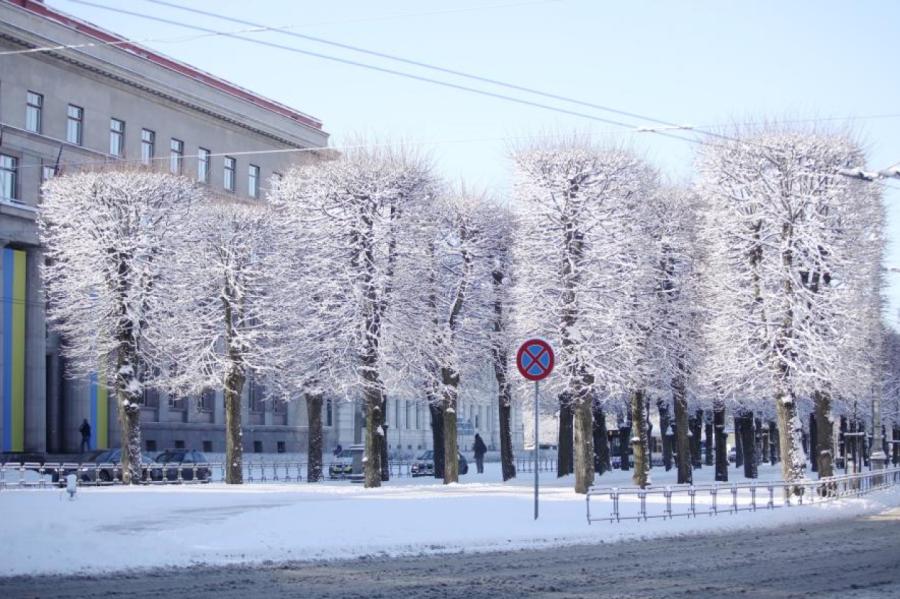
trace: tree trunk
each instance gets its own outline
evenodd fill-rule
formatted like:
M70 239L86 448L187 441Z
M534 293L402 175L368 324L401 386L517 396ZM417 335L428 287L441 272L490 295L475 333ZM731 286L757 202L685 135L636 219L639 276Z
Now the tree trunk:
M649 483L649 446L647 434L646 407L643 391L633 391L631 401L631 413L634 436L630 439L634 458L634 471L632 475L634 485L644 489Z
M760 419L756 418L754 421L754 436L755 442L754 465L754 470L758 473L758 466L763 460L762 455L762 425Z
M740 432L744 456L743 457L744 474L745 478L752 479L758 478L758 473L753 412L742 412L740 418Z
M508 357L505 346L501 343L495 343L492 349L494 362L494 377L497 381L497 403L500 419L500 468L505 481L516 477L516 464L512 446L512 392L507 374L507 367ZM503 331L503 314L504 306L502 298L497 290L502 285L504 276L502 271L495 270L493 274L494 288L497 294L494 304L494 332L500 335Z
M120 429L121 456L120 461L122 472L123 484L138 484L141 480L141 428L140 417L143 400L142 393L134 390L136 380L140 371L136 346L132 338L130 327L126 327L118 336L119 348L117 353L116 372L114 385L117 404L117 413Z
M443 410L442 405L435 402L429 402L428 406L431 420L433 456L433 474L434 478L443 479L444 475L444 439Z
M625 471L630 471L630 448L631 428L630 423L626 422L619 426L618 445L620 461L620 470Z
M770 464L774 465L778 461L779 457L778 451L779 445L779 437L776 425L774 421L769 421L770 455L769 453Z
M564 392L559 395L558 447L557 456L557 476L561 477L574 473L574 432L573 428L574 424L574 413L572 403L569 394Z
M725 406L716 404L713 410L713 423L715 434L715 481L724 482L728 481L728 467L727 434L725 431Z
M384 437L382 425L383 420L382 409L383 404L381 394L377 387L367 386L364 390L364 396L366 411L366 425L364 467L364 484L366 488L380 487L382 482L381 467L381 443Z
M900 464L900 427L894 426L893 429L893 444L892 458L891 463L895 466Z
M702 438L702 411L696 411L693 418L689 418L690 438L691 463L693 468L698 469L702 468L701 442Z
M305 393L308 418L308 459L307 482L312 483L323 480L323 440L322 417L323 397L321 393Z
M585 494L593 483L594 475L594 467L592 403L591 396L585 392L577 393L574 408L574 443L575 447L574 456L575 492Z
M741 431L741 420L739 415L735 414L733 421L733 427L735 440L736 458L735 464L737 468L742 467L744 462L743 444L740 431Z
M713 456L714 450L714 441L713 437L714 433L714 429L712 421L707 412L704 416L705 434L706 447L705 445L705 465L710 466L714 465L714 460Z
M233 369L226 377L223 393L224 397L226 442L225 471L225 483L230 484L242 484L243 480L242 467L243 447L242 432L242 419L241 402L242 392L246 376L238 369Z
M683 381L680 386L675 387L676 391L681 391L674 394L675 431L676 441L676 460L678 471L677 480L678 484L692 484L692 468L690 460L690 453L689 420L687 410L687 402L684 392Z
M382 397L381 420L382 433L377 440L379 448L381 481L384 482L388 481L390 477L390 466L388 448L388 416L387 412L388 402L387 397L383 392Z
M817 423L815 415L815 410L809 416L809 449L810 467L812 472L818 472L818 462L817 457L819 454L817 428Z
M597 474L601 475L605 472L611 470L609 446L605 413L596 400L593 404L593 441L595 460L595 470Z
M459 479L458 442L457 435L457 390L455 386L447 384L445 379L443 398L443 404L444 470L443 484L457 483Z
M669 407L668 403L662 400L658 400L657 405L659 416L663 464L666 472L671 470L673 461L672 456L672 449L673 435L671 434Z
M803 480L805 473L805 464L806 460L801 443L802 435L802 427L795 399L791 394L785 391L781 391L776 396L776 409L780 434L780 443L783 481L788 482ZM791 490L794 494L802 494L802 487L796 487Z
M501 467L503 480L506 481L516 477L516 470L514 458L511 434L511 398L505 398L501 395L499 399L499 428L501 452ZM509 396L509 386L505 387Z

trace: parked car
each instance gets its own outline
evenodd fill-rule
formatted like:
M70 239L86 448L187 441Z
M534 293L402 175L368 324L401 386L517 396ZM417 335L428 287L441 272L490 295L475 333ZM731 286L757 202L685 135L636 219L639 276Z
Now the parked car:
M81 479L86 482L105 483L110 483L114 480L122 481L122 469L118 467L121 461L121 448L109 449L93 456L93 458L82 462ZM148 468L147 466L156 462L151 454L141 453L142 468L141 481L161 480L162 474L161 469ZM113 467L98 468L98 466L112 464ZM83 466L90 463L88 467Z
M0 464L19 464L30 463L45 464L45 457L43 453L37 452L13 452L0 452Z
M410 467L410 473L412 477L434 476L434 454L433 450L426 450L416 458ZM459 474L464 475L468 473L468 464L466 458L460 453L458 454L459 468Z
M180 449L170 449L157 455L155 462L162 465L171 466L175 463L179 466L164 468L165 480L176 481L181 470L181 480L194 480L195 464L206 464L195 468L198 481L209 482L211 475L211 470L208 466L208 460L204 454L196 450ZM153 475L151 480L162 480L163 469L160 469L158 478Z
M55 469L50 473L52 482L56 483L65 484L65 478L70 474L76 474L84 482L91 482L92 479L87 475L87 469L83 470L80 465L96 463L96 458L109 450L104 449L87 452L79 455L75 460L71 460L63 463L79 464L79 467L72 467Z
M353 472L353 458L355 453L357 453L362 446L352 446L343 450L335 457L333 462L328 466L328 475L330 479L339 479L348 478Z

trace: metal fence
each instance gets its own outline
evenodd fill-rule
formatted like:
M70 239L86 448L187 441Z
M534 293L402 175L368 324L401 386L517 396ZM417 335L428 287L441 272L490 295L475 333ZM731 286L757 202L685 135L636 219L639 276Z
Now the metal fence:
M796 482L772 481L759 482L721 483L640 488L632 487L590 488L586 496L587 518L589 523L599 521L646 520L656 518L692 517L769 509L830 501L841 497L861 495L900 483L900 467L836 476L816 480L806 479ZM592 514L592 500L596 503L602 501L609 509L608 515L596 515L596 505Z
M516 459L516 471L519 473L534 472L535 465L535 461L533 457L521 457ZM555 457L549 457L547 458L541 458L537 461L538 471L550 471L555 472L557 469L557 461Z
M83 463L70 462L41 464L36 462L9 463L0 464L0 490L10 488L51 488L65 485L67 475L75 474L78 486L113 486L122 484L121 465L113 463ZM225 482L225 464L221 462L203 463L153 463L141 465L141 483L149 485L188 484ZM281 483L302 482L308 480L308 463L303 461L275 461L271 462L243 462L243 482L248 483ZM411 477L411 461L389 461L389 473L392 478ZM323 464L322 473L323 480L353 480L361 477L343 471L332 473L331 469L332 463Z

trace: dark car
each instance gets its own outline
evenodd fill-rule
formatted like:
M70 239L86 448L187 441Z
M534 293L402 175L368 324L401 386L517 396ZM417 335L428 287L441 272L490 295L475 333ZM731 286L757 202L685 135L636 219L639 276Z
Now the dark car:
M167 481L178 481L180 472L182 480L194 480L195 472L197 481L209 482L211 475L208 460L204 454L196 450L180 449L172 449L160 453L156 458L156 463L167 466L159 471L159 477L154 476L153 480L162 480L163 469Z
M68 474L74 474L78 475L79 479L84 482L90 482L93 480L88 474L88 470L81 467L86 464L88 465L96 463L96 458L109 450L102 449L87 452L79 455L75 460L67 461L60 465L59 469L54 468L50 473L52 482L56 483L65 484L65 479Z
M121 448L115 448L101 452L90 460L82 461L81 480L104 484L122 480L122 473L119 465L121 461ZM141 453L142 469L141 479L145 481L152 479L161 480L161 469L156 469L147 466L154 463L153 457L146 453ZM83 466L86 462L91 462L88 467Z
M434 454L433 450L426 450L416 458L410 467L410 473L412 477L434 476ZM460 453L458 454L459 470L459 474L464 475L468 473L468 464L466 458Z

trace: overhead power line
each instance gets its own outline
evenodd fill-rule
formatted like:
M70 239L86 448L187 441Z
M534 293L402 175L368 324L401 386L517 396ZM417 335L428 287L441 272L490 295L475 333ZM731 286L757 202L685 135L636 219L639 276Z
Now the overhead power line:
M213 29L160 17L104 5L84 0L69 0L67 1L109 11L208 33L218 33L224 36L264 46L376 71L396 76L433 84L448 88L472 93L565 114L629 129L635 129L634 124L555 106L504 94L432 78L425 76L312 51L265 40L250 38L237 34L231 34ZM694 143L702 143L698 140L678 136L664 131L652 131L657 135Z

